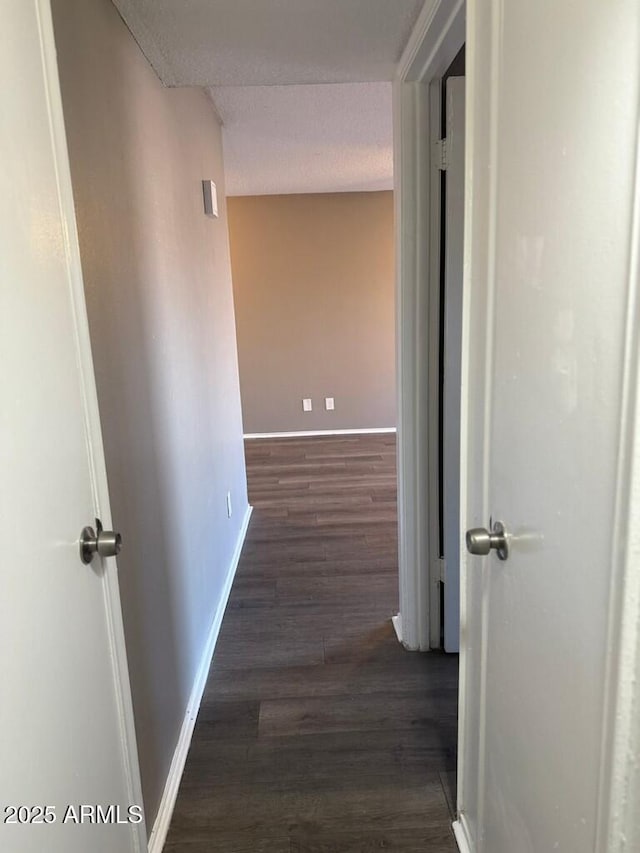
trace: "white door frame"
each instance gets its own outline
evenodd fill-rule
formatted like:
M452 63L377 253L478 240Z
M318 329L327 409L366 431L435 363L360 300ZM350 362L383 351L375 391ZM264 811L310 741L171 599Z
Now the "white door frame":
M640 767L637 757L640 752L640 286L640 138L636 142L635 175L629 177L633 187L634 210L628 273L622 402L618 448L616 502L614 520L614 540L611 558L611 589L609 607L608 665L604 690L604 718L598 804L597 849L613 853L626 853L640 848Z
M65 226L67 262L70 271L69 286L74 309L80 372L82 376L83 401L88 441L87 452L92 477L95 517L100 519L108 530L112 528L107 476L86 306L65 125L58 73L58 67L50 0L35 0L41 27L41 38L44 72L48 89L49 115L58 180L61 216ZM130 804L142 805L143 801L127 656L125 645L116 562L112 559L104 562L105 607L110 633L109 639L116 677L113 687L119 708L121 745ZM141 823L130 825L133 848L142 852L147 850L146 825L144 819Z
M394 154L397 266L396 304L397 348L398 447L399 571L400 609L395 625L399 638L409 650L426 650L440 647L439 470L439 442L440 230L439 169L432 162L432 144L440 139L440 80L465 40L466 0L427 0L402 56L394 83Z

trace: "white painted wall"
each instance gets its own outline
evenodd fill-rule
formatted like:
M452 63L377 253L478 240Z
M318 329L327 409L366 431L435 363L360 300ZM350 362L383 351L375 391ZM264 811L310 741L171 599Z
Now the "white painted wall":
M229 258L220 129L207 96L198 90L166 90L160 83L109 0L53 0L53 10L84 276L114 520L126 543L118 563L144 794L149 829L153 823L192 689L228 573L247 507L234 317ZM214 179L218 185L219 219L204 216L201 179ZM233 516L227 519L226 492L232 492Z

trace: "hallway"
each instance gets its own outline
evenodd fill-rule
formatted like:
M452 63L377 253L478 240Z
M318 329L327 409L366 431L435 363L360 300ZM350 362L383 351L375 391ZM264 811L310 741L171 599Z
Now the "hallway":
M440 655L409 654L396 641L390 618L397 610L395 435L379 435L257 440L246 442L249 494L254 514L218 642L165 849L169 853L359 853L381 850L409 853L445 853L456 849L451 830L456 738L457 658Z

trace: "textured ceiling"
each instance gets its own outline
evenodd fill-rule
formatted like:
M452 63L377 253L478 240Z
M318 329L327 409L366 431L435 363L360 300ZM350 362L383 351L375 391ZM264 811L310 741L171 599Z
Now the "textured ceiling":
M147 57L165 85L234 86L378 81L391 80L397 63L422 5L422 0L114 0L115 4Z
M424 0L113 0L161 80L168 86L194 85L209 88L224 123L226 181L229 195L379 190L392 188L392 114L390 81Z
M219 87L211 90L223 123L226 187L228 195L249 195L384 190L393 187L391 83L365 83L303 86L247 87Z

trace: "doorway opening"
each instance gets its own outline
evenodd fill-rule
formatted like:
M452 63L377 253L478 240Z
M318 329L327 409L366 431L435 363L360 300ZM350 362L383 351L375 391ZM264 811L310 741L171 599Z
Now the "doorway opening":
M460 545L459 541L460 519L460 399L462 328L462 296L464 221L464 161L465 49L464 44L442 77L440 91L441 139L434 153L440 172L440 221L439 392L439 512L440 559L442 568L440 574L440 624L441 646L447 652L459 652Z
M422 14L402 59L396 85L396 214L398 249L398 341L400 581L400 611L397 623L399 637L408 649L458 651L459 567L460 366L464 193L464 125L465 3L461 0L452 9L439 4Z

